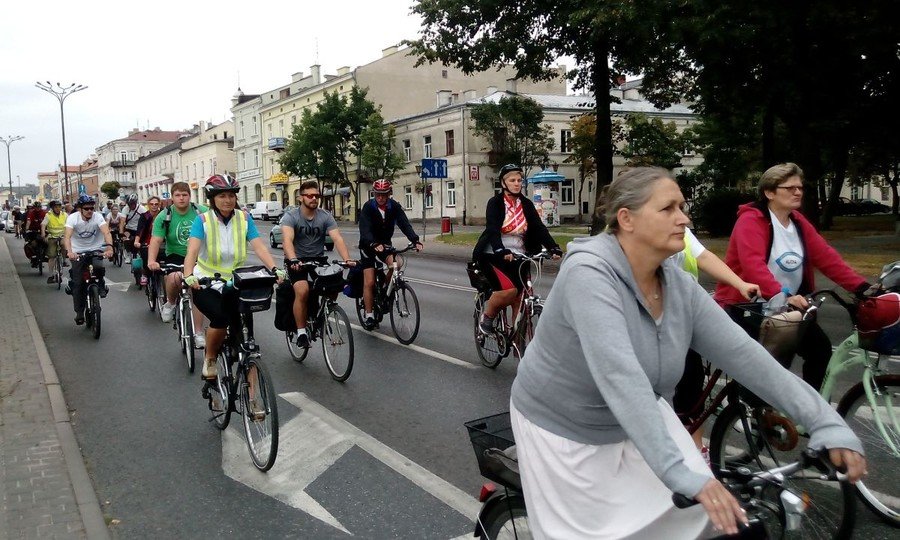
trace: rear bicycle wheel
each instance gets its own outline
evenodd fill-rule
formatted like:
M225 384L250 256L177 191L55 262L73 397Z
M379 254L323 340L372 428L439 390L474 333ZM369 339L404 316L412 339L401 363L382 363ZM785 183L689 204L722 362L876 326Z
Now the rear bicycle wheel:
M309 348L305 347L301 347L296 344L297 335L296 331L289 331L284 333L289 354L294 361L301 363L304 361L308 354Z
M99 339L101 332L101 310L99 286L95 284L91 284L88 289L88 294L90 298L91 310L90 317L92 330L94 339Z
M62 257L58 254L55 260L55 273L57 288L57 290L60 290L63 277L62 270ZM63 248L60 246L56 249L60 250Z
M842 398L837 410L861 441L866 452L867 468L871 474L855 485L857 493L867 507L883 521L895 527L900 527L900 468L898 462L900 457L895 449L900 449L900 375L879 375L871 379L873 401L869 400L862 382L852 387Z
M483 517L479 517L480 524L484 533L484 537L491 540L522 539L532 538L532 534L528 525L527 516L527 511L523 497L517 495L508 497L498 504Z
M162 308L167 302L167 298L164 280L158 276L156 276L152 279L155 283L154 287L156 292L156 301L157 313L161 322L162 322Z
M355 299L355 303L356 311L360 325L365 328L365 310L364 301L362 297L360 297Z
M180 315L178 319L178 329L182 351L185 356L189 373L195 373L196 354L194 333L192 312L189 305L185 301L180 304Z
M348 317L343 309L335 303L329 303L325 308L321 328L321 339L326 366L332 378L340 383L348 379L353 368L354 356L354 347L352 331Z
M420 312L418 299L413 289L405 282L398 280L398 287L393 293L390 304L391 304L390 319L393 332L398 341L406 345L411 344L417 336L420 324Z
M713 426L710 437L710 459L714 469L746 467L753 471L768 469L795 461L800 449L800 445L789 451L778 451L771 443L773 437L762 409L750 409L749 417L745 416L743 404L735 403L728 406L719 414ZM855 524L855 502L852 485L845 481L828 480L816 469L806 469L784 480L784 487L809 502L801 523L801 530L790 532L790 538L811 539L839 539L850 538Z
M225 352L220 352L216 359L217 375L216 380L207 382L209 397L209 405L212 416L212 421L216 428L220 430L226 429L230 422L230 416L233 409L234 398L231 392L231 377L226 370L226 366L228 359Z
M277 405L274 387L264 364L257 358L248 359L246 373L242 372L241 379L247 376L247 380L240 380L243 417L243 425L249 452L255 467L264 472L269 470L274 465L277 455L279 429ZM250 382L255 378L256 382L251 392Z
M486 334L480 331L480 323L486 301L485 294L480 292L476 294L475 303L475 309L473 315L474 338L477 354L484 366L492 369L496 368L508 352L506 339L496 328L493 332Z
M154 312L156 308L156 293L153 286L153 279L148 278L146 286L144 286L145 295L148 303L149 309L152 312Z

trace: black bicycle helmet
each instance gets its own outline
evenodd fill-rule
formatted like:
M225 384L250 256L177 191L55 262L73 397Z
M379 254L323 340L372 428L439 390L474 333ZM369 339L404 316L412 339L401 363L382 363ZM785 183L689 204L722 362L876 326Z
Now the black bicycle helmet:
M218 174L210 177L207 181L204 187L204 191L208 200L211 201L217 195L224 192L238 193L241 189L236 179L226 174Z
M80 208L81 207L86 204L95 204L94 198L87 194L83 194L78 197L76 203L76 207Z
M61 201L57 199L54 199L49 202L48 207L51 208L55 206L62 206L62 205Z
M502 182L505 175L511 172L518 172L524 176L524 170L519 166L515 164L508 164L501 167L499 172L498 179Z

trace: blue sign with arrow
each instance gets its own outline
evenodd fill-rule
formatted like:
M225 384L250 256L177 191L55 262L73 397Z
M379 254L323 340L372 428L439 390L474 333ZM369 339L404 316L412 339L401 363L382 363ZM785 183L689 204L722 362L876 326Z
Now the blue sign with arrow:
M421 175L423 179L434 178L448 178L448 164L446 159L437 159L427 158L422 160L422 168Z

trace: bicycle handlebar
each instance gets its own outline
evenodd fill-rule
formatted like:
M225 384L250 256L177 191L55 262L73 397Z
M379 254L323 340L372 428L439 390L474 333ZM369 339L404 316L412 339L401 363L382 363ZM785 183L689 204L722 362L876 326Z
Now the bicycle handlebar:
M160 270L167 275L173 273L179 272L183 272L183 265L179 265L167 263L162 263L164 264L160 264Z
M415 248L416 243L410 242L405 248L401 249L393 248L395 247L382 244L383 248L383 253L391 254L395 255L404 253L413 249L419 250Z
M335 259L330 261L325 260L325 261L314 260L306 261L302 261L299 259L295 258L293 259L288 259L284 260L285 269L289 266L298 265L302 268L306 268L327 267L333 265L337 265L343 268L350 268L349 262L359 263L355 260L339 260Z

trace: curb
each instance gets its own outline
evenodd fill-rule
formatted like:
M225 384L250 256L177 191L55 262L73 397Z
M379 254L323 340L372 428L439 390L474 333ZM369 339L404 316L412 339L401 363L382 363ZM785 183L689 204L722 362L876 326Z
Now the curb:
M76 503L79 509L87 538L92 539L110 539L110 534L105 522L95 490L89 475L69 417L67 404L56 372L18 274L13 270L13 277L21 299L24 313L43 374L60 443L74 492ZM5 238L2 238L3 255L12 263L12 258Z

